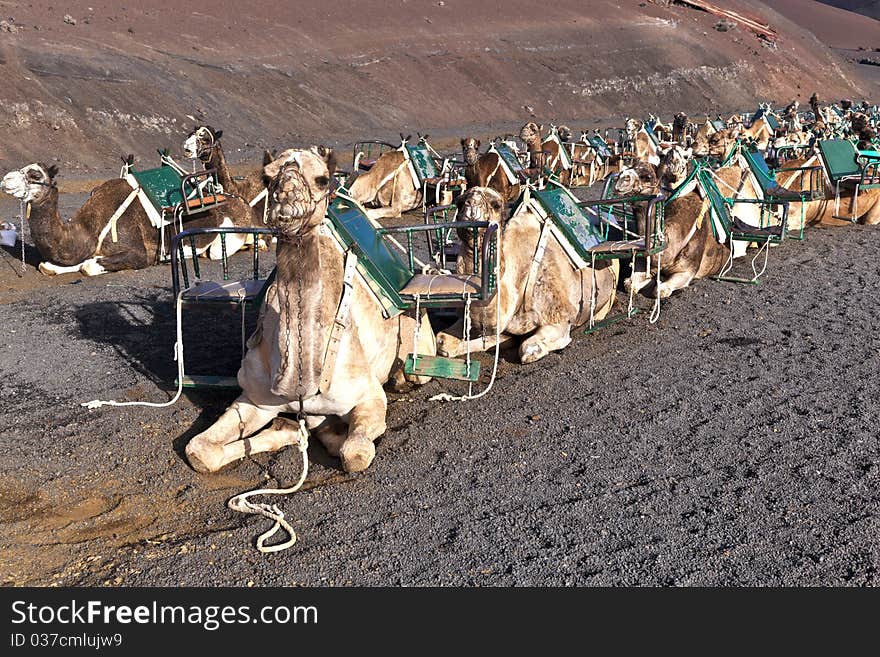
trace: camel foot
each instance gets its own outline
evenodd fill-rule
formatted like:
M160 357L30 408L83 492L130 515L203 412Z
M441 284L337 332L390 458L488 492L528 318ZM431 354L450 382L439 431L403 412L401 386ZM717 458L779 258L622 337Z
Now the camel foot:
M223 450L221 445L209 442L204 436L200 435L193 438L187 445L185 449L185 454L190 465L195 471L204 474L214 473L222 467Z
M342 445L339 452L343 467L346 472L352 473L362 471L369 467L375 456L375 447L372 441L365 437L354 437L346 440Z

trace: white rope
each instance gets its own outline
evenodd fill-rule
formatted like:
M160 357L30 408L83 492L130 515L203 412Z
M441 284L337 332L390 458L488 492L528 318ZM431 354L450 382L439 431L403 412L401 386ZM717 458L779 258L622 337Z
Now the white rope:
M413 365L415 366L418 356L419 351L418 347L419 343L421 328L420 299L420 294L415 294L415 299L416 303L415 310L415 314L416 324L413 336Z
M237 291L238 297L238 302L241 308L241 351L242 359L244 359L246 350L246 310L247 308L245 303L246 291L244 286ZM256 248L255 244L254 248Z
M308 448L308 430L303 419L300 419L297 446L302 458L302 470L297 483L287 489L267 488L255 489L232 497L226 504L229 508L238 512L250 514L260 515L274 521L274 525L258 537L256 541L256 547L260 552L265 554L284 550L294 545L297 540L297 533L286 519L282 510L275 504L271 504L250 502L248 498L258 495L289 495L299 490L305 481L308 473L309 460L307 452ZM289 535L288 540L268 546L264 544L282 528Z
M156 408L162 408L171 406L176 403L182 394L184 378L184 361L182 327L182 304L183 292L179 292L176 302L176 341L174 347L174 358L177 362L178 388L173 398L166 402L160 403L140 401L122 402L114 400L105 401L95 400L79 404L93 411L103 406L142 406Z
M655 300L649 320L649 324L654 324L659 320L661 303L661 252L657 252L656 257L657 273L655 289L656 291ZM648 256L646 264L649 270L648 274L650 275L650 267L651 257Z
M496 258L495 275L495 280L497 281L496 298L496 330L495 337L496 341L493 368L490 380L486 388L475 395L471 394L460 396L454 396L447 393L441 393L430 398L429 401L468 401L477 399L486 395L492 388L496 379L500 355L501 316L500 305L500 257Z
M23 276L26 272L26 260L25 237L24 231L30 212L30 204L23 199L20 199L20 220L19 235L18 235L21 245L21 264L19 277Z
M471 294L465 294L464 323L464 329L463 327L466 347L466 371L469 376L471 361L471 346L470 342L471 338L471 320L470 316L471 300L472 299ZM469 381L468 388L468 395L471 395L473 391L473 382Z

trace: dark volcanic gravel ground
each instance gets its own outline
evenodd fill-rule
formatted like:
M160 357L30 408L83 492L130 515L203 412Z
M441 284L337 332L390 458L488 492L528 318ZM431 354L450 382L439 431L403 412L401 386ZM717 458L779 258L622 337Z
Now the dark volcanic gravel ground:
M192 392L170 409L81 409L78 403L98 397L162 400L175 371L171 356L173 324L167 267L84 279L77 277L15 279L9 252L0 260L0 397L4 418L0 431L0 573L8 584L233 585L353 584L456 585L554 584L805 585L876 585L880 554L880 408L877 227L813 228L804 244L792 241L773 251L767 280L757 287L705 281L667 301L658 325L649 326L643 316L587 337L578 332L572 346L529 367L504 359L494 391L487 399L467 404L429 403L427 397L455 386L436 382L405 395L391 395L387 434L380 440L376 462L365 474L347 475L315 444L306 490L279 502L300 532L300 542L287 552L263 557L250 544L267 522L227 510L225 499L260 482L264 471L288 485L300 472L295 450L244 463L217 476L196 475L180 456L186 440L214 420L234 395ZM199 319L188 334L188 362L207 371L236 367L238 316Z

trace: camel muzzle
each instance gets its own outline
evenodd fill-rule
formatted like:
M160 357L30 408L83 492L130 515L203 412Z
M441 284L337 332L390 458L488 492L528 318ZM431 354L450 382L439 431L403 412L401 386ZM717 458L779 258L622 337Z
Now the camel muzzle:
M19 171L11 171L5 175L0 183L0 189L6 193L20 199L25 197L28 191L28 187L26 177Z

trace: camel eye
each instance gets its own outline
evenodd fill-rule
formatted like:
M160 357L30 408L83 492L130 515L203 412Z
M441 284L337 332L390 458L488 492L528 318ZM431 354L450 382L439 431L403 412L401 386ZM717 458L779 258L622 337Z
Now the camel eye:
M320 176L315 178L315 182L318 187L322 188L326 187L329 183L329 178L326 176Z
M42 176L41 172L35 170L31 170L27 173L27 177L29 180L33 180L37 181L41 180L43 176Z
M490 203L491 208L496 211L500 210L501 206L500 202L497 200L493 199Z

